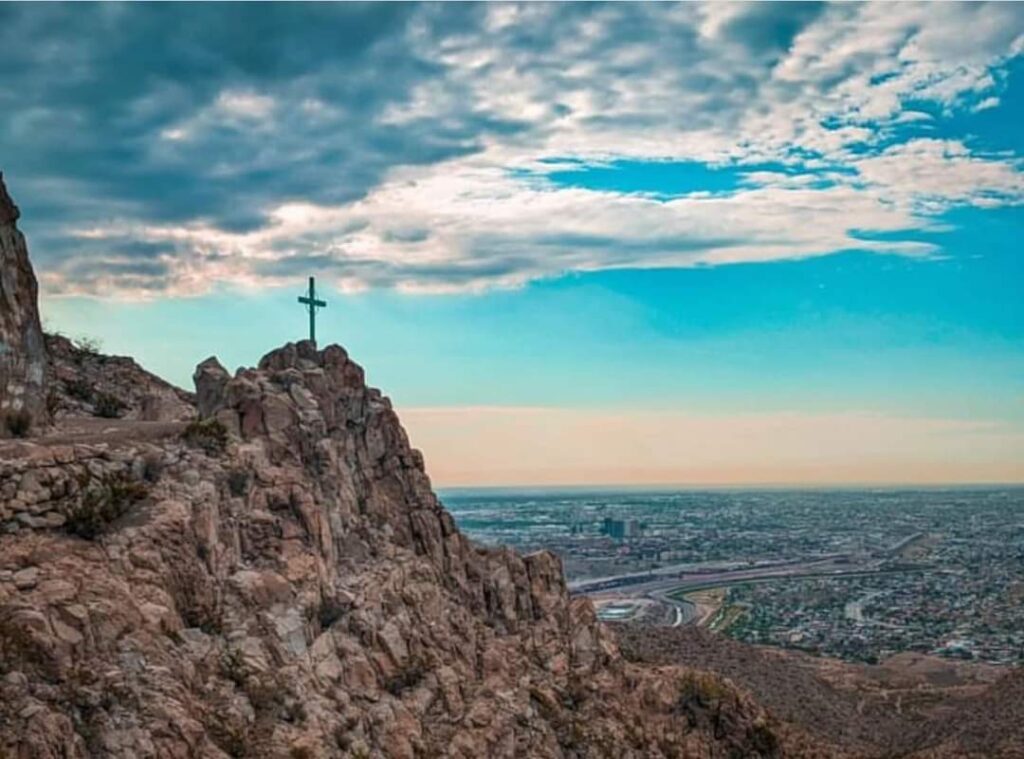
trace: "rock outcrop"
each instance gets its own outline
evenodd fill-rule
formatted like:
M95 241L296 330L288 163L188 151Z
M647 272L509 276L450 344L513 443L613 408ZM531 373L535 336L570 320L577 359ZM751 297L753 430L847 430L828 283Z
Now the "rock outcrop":
M753 757L828 755L823 751L789 750L771 718L747 695L715 676L680 667L628 664L586 600L569 598L557 557L478 547L462 535L431 489L422 457L410 444L388 399L365 384L362 369L339 347L302 342L271 352L255 367L230 376L214 361L203 362L196 375L202 418L168 439L66 447L27 444L0 472L0 497L18 506L0 543L0 757L33 757Z
M13 433L23 434L27 426L43 427L49 420L44 383L47 368L47 357L37 304L37 282L29 260L25 238L16 225L21 212L9 196L0 173L0 437Z
M174 386L144 369L130 357L105 355L87 344L77 344L63 335L46 334L45 339L51 367L47 378L47 398L55 421L60 422L83 418L102 417L141 421L182 421L194 418L196 411L191 394Z

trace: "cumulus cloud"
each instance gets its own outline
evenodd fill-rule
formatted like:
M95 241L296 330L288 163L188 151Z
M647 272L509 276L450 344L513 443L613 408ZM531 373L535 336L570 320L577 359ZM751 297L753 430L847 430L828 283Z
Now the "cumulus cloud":
M948 114L998 108L1008 60L1024 51L1024 10L1013 4L753 4L222 6L10 6L0 9L0 106L0 149L49 291L132 294L202 292L218 279L259 288L315 272L346 288L383 287L439 291L515 286L533 279L610 268L712 265L806 257L854 248L906 256L937 253L912 232L940 228L940 215L957 204L990 207L1024 200L1020 157L985 151L965 136L932 137L922 133ZM614 189L564 186L551 178L567 162L584 167L623 159L699 163L736 172L742 180L725 193L692 191L665 197Z

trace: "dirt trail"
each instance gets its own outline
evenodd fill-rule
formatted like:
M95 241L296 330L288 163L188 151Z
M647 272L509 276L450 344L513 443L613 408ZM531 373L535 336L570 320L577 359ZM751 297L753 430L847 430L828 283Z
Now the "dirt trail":
M65 445L106 443L115 445L163 439L180 433L187 427L187 422L155 422L114 419L75 419L60 423L41 436L15 440L0 440L0 459L22 456L31 447L48 447Z

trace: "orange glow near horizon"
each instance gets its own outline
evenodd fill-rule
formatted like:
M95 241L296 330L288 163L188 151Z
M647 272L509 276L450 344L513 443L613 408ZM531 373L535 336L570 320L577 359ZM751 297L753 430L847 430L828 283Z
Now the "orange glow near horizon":
M1024 430L997 423L846 412L814 414L793 412L731 415L705 415L682 412L626 411L614 413L571 409L522 407L437 407L399 410L413 445L423 451L434 486L675 485L818 485L1024 483Z

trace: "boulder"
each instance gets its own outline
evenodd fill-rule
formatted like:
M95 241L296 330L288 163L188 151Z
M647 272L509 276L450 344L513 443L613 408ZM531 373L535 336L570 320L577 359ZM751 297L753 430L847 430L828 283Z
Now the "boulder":
M225 388L231 376L215 357L210 357L198 365L193 376L196 389L196 399L200 418L204 419L212 417L223 407Z

